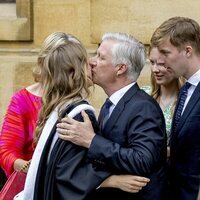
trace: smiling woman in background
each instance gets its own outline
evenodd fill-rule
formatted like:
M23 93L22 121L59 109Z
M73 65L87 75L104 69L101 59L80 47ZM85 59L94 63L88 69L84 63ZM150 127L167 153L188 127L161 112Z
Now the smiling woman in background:
M142 90L143 89L153 97L159 104L163 112L165 118L167 137L167 143L168 149L167 153L169 158L170 153L169 146L169 141L172 122L173 115L179 92L180 89L184 83L185 82L183 78L176 78L174 73L172 69L170 68L165 68L165 63L160 59L159 54L157 47L150 47L149 52L149 58L151 70L151 86L142 86Z

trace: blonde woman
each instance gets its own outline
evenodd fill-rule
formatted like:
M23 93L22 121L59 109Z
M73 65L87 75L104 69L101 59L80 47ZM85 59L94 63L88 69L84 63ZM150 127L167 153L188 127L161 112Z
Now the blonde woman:
M35 133L35 139L37 144L28 173L24 191L14 198L27 200L32 199L44 199L48 200L59 199L71 200L86 199L93 199L93 193L99 187L103 180L110 176L110 172L104 170L104 167L101 163L94 165L87 159L87 149L75 145L70 142L67 142L58 138L56 130L56 122L61 118L68 115L79 121L82 121L81 110L85 110L88 114L92 122L94 130L98 131L98 126L93 108L88 104L86 100L89 94L88 87L93 83L90 79L90 69L88 66L88 57L85 49L79 40L74 36L60 32L52 34L45 40L38 59L39 70L41 75L41 82L43 91L42 98L42 106L39 117L38 124ZM140 188L147 183L138 185Z
M183 85L185 81L184 78L177 78L173 70L165 67L165 63L163 61L159 56L159 53L157 47L150 47L149 52L149 58L151 70L151 86L143 86L142 88L154 98L159 104L163 112L165 119L167 136L167 140L168 152L167 150L168 158L170 155L169 144L172 121L174 111L178 96L180 89Z

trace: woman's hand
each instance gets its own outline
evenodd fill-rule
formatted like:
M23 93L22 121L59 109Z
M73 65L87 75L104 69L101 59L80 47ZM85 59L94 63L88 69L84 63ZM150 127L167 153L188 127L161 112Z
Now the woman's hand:
M27 173L30 163L30 161L26 161L22 159L16 159L14 163L14 170L18 171L22 171L26 173Z
M127 192L134 193L136 193L140 191L143 187L147 185L147 183L151 180L149 179L144 177L131 175L113 175L109 177L101 184L100 188L101 187L108 187L117 188Z

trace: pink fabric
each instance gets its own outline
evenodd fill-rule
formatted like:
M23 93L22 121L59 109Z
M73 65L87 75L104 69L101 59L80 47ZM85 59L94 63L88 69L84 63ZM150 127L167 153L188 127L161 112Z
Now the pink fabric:
M33 154L34 149L33 146L33 132L35 128L39 110L41 106L41 98L32 94L25 89L22 89L15 93L12 98L8 107L7 112L4 119L0 136L0 163L7 176L11 175L13 171L13 165L16 159L20 158L26 160L30 160Z

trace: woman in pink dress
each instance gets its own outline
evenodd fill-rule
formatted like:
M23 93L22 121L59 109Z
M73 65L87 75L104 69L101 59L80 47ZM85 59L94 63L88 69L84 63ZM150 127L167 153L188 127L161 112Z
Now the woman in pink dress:
M12 97L3 121L2 127L0 135L0 166L4 171L7 177L15 170L19 170L24 169L26 172L26 166L28 166L29 162L32 157L34 149L33 140L33 133L36 126L37 118L41 105L41 90L40 83L36 83L32 85L22 89L16 92Z

